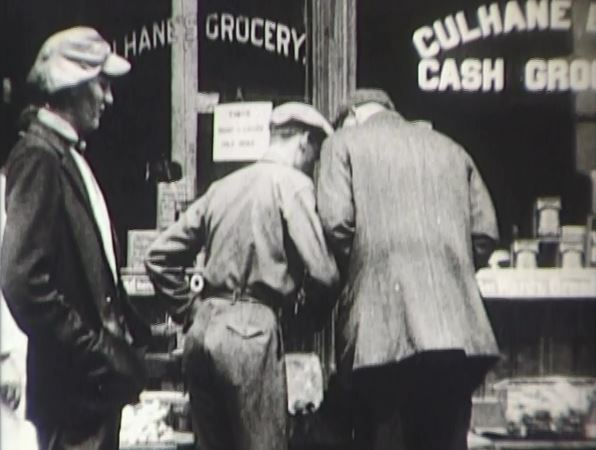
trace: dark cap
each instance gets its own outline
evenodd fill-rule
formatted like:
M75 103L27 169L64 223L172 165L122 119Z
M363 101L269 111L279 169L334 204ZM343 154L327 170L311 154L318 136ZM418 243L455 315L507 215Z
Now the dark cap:
M355 90L349 95L347 100L340 106L335 122L337 126L347 115L351 108L367 103L375 102L382 105L388 109L395 110L394 104L388 94L383 90L375 88L361 88Z

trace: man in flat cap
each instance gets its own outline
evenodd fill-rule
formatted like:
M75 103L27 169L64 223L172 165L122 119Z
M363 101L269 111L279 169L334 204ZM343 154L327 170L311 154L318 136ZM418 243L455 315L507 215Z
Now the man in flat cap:
M119 275L113 230L104 198L95 178L78 145L87 134L97 129L104 109L113 102L110 78L126 74L131 66L127 61L111 52L109 45L94 29L78 27L56 33L44 43L27 78L44 102L11 153L6 166L6 199L7 217L0 257L0 284L7 303L18 325L28 335L27 415L37 428L40 449L118 449L121 407L136 399L144 382L144 365L135 347L146 341L149 332L129 303Z
M159 296L166 303L173 318L182 323L193 322L186 336L184 362L190 394L196 448L203 450L282 450L287 448L286 422L287 402L284 354L278 315L295 301L297 292L303 286L307 299L317 304L322 313L331 309L332 292L338 281L336 264L326 245L321 225L315 209L315 193L311 177L323 138L332 132L331 126L317 110L306 104L292 102L276 107L272 112L270 126L270 145L261 160L237 171L212 184L205 194L193 203L179 220L164 232L150 247L146 261L146 267ZM184 267L192 266L199 251L205 254L204 270L205 288L199 300L193 298L183 272Z
M488 256L490 244L498 238L495 212L488 192L473 161L461 146L423 122L409 122L394 110L392 101L384 91L373 89L356 90L340 111L339 123L344 127L325 142L322 150L317 196L321 220L337 260L343 285L339 305L336 342L339 375L354 397L354 409L357 413L355 434L360 449L465 450L471 410L471 394L499 352L475 280L475 268Z

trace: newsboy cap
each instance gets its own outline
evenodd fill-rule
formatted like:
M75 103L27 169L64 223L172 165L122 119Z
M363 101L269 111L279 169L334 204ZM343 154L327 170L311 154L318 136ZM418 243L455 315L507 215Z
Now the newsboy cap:
M360 88L353 91L345 102L341 104L334 123L337 125L349 112L351 108L370 102L378 103L391 110L395 110L395 107L389 95L383 90L375 88Z
M310 105L299 102L287 102L274 108L271 114L270 122L271 126L276 127L292 123L299 123L322 130L324 134L328 136L333 133L333 129L331 125L317 109Z
M58 32L49 37L42 46L28 75L27 82L36 86L43 92L51 94L65 88L71 87L92 79L101 72L109 76L122 76L130 70L130 63L125 59L112 52L110 46L94 28L79 26Z

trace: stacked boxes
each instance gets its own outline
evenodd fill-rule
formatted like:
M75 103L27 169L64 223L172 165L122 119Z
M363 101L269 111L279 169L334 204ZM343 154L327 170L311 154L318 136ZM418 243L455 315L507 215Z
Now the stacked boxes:
M586 267L596 267L596 235L594 215L589 215L585 225L581 224L561 225L560 220L560 213L562 206L560 197L540 197L535 201L533 215L533 235L531 239L515 239L511 248L511 260L514 267L522 269L531 269L539 267L548 268L557 267L567 269L574 269Z
M585 243L586 227L579 225L568 225L561 227L561 239L559 244L558 265L559 267L568 268L580 268L584 266L584 247Z
M560 197L542 197L537 199L534 208L533 222L534 236L538 238L557 238L560 234L560 219L561 201Z

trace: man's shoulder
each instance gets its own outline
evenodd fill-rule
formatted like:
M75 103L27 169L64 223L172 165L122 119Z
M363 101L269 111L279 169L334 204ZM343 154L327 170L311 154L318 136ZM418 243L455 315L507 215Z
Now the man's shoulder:
M260 175L269 179L271 183L275 188L287 193L295 193L306 189L314 191L314 185L311 178L299 170L293 167L278 163L270 162L256 163L257 168L261 171Z
M381 134L389 133L396 130L402 125L407 125L408 123L398 112L385 110L377 113L373 115L364 122L353 126L338 129L329 139L330 140L347 144L363 140L367 141L370 136L377 136Z
M54 149L50 143L37 133L27 132L24 133L14 146L9 155L6 162L7 168L18 162L25 162L45 164L49 164L53 165L58 163L60 158L58 152Z
M312 178L307 175L299 170L289 166L279 165L280 167L277 173L277 179L279 183L286 184L291 184L297 188L308 187L313 187L313 182Z
M211 193L218 192L241 189L248 191L254 188L262 188L265 183L272 186L291 187L299 189L313 185L312 179L297 169L279 163L264 161L258 161L235 171L223 178L213 183L210 188Z
M261 180L273 177L274 171L270 170L273 164L265 164L257 161L235 170L218 180L212 183L211 187L214 189L227 189L231 187L237 187L245 185L252 186L256 180Z
M341 128L335 131L333 135L328 138L328 141L333 142L338 142L345 143L353 141L355 139L359 138L362 134L367 132L367 128L362 125L356 125L354 126Z
M256 176L261 176L268 177L276 181L291 180L299 180L303 182L313 182L309 177L299 170L293 167L281 163L270 161L259 161L245 169L255 171Z
M409 139L413 138L421 142L427 142L432 145L433 148L440 148L452 151L462 156L466 155L464 148L456 141L451 137L434 128L431 123L418 120L413 121L405 121L402 130L407 134Z

